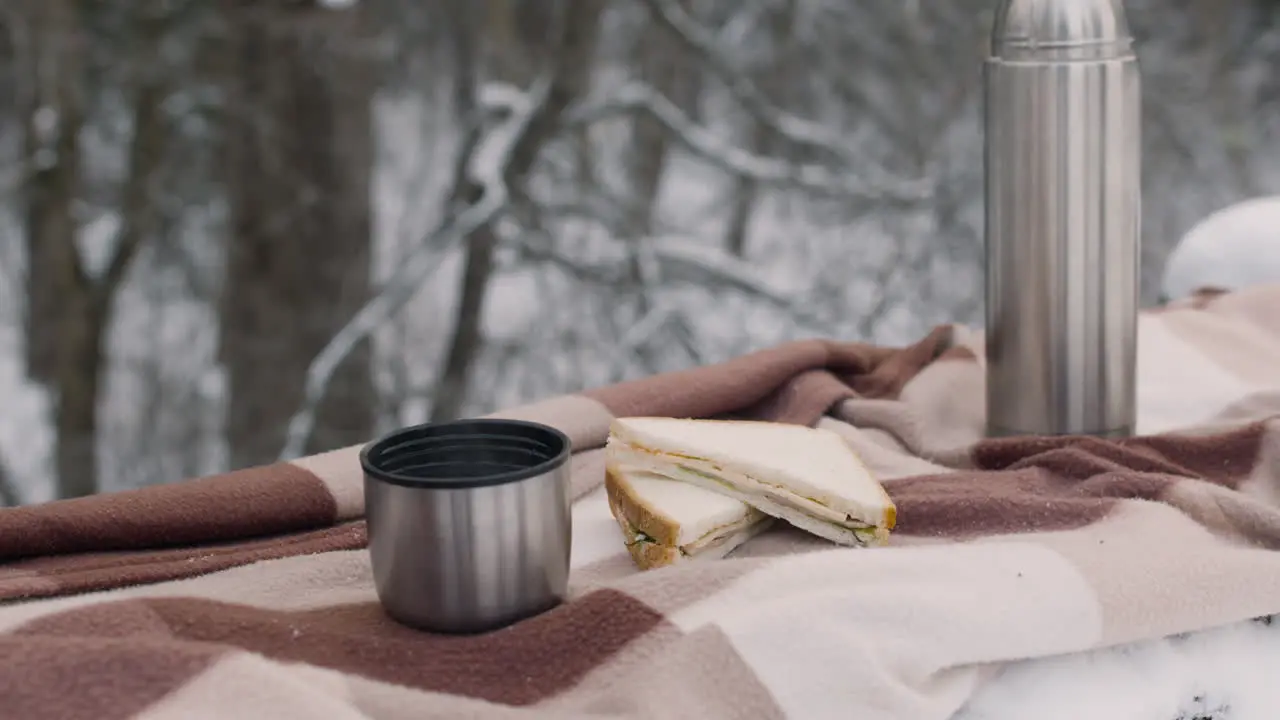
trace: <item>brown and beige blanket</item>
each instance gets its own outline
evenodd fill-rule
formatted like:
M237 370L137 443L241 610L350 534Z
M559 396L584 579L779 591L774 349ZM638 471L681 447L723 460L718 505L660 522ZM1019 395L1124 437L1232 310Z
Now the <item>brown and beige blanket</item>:
M0 511L0 716L25 719L372 718L380 720L571 718L877 718L891 720L945 720L1002 667L1014 661L1170 635L1280 612L1280 291L1280 286L1201 299L1146 314L1140 322L1141 437L1121 443L1082 438L981 440L983 384L980 336L964 327L943 327L906 349L805 340L720 364L601 388L501 413L557 425L572 437L575 506L573 599L552 613L476 638L432 636L391 624L377 606L366 554L357 448L144 490ZM611 416L636 414L770 418L829 427L841 433L884 479L900 510L894 546L881 550L842 550L784 527L758 537L729 560L636 573L601 497L601 449Z

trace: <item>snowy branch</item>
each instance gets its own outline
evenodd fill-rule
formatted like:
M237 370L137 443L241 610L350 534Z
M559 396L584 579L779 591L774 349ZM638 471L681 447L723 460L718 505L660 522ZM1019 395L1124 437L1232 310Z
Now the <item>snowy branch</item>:
M316 414L330 380L340 364L359 343L379 328L419 290L434 270L439 269L438 252L461 241L480 228L494 220L508 205L509 193L504 176L514 148L528 131L530 122L547 99L549 80L544 76L530 93L531 101L492 132L471 156L469 166L470 179L483 190L480 199L444 223L403 258L399 267L380 292L366 303L311 362L307 371L303 402L290 421L280 459L287 460L302 455L315 423Z
M776 107L754 82L749 75L730 61L715 33L704 26L683 7L678 0L641 0L657 21L663 24L685 44L702 58L708 68L725 84L736 100L744 106L757 120L790 143L829 154L849 166L861 166L861 172L870 179L864 180L867 185L891 187L900 183L893 175L880 168L874 168L874 172L868 172L866 155L853 147L839 135L821 124L789 114Z
M637 350L651 341L657 334L679 311L679 306L675 301L668 299L656 302L641 319L630 327L620 340L617 347L613 350L609 370L609 376L621 375L627 364L635 355Z
M533 114L530 106L531 98L527 93L518 87L509 83L493 81L489 81L481 85L478 89L476 100L479 106L489 112L497 114L503 113L518 114Z
M717 134L693 121L672 101L644 83L629 83L606 100L577 109L570 116L571 122L590 123L630 111L643 111L650 114L692 152L725 172L775 186L799 186L811 191L828 195L851 195L861 199L915 202L927 200L932 191L928 183L908 181L884 183L869 183L848 173L835 172L821 165L805 164L759 155L726 142Z
M819 330L830 323L806 308L808 303L774 287L758 276L750 264L720 249L696 245L687 238L673 237L658 237L644 240L645 260L662 283L682 283L702 287L732 290L767 303L793 316L800 323ZM616 286L628 281L630 258L606 263L592 263L578 260L558 251L547 242L533 242L526 235L519 248L526 258L552 265L578 280L595 284ZM661 324L670 314L655 306L646 317L649 322Z
M718 134L694 122L672 102L653 88L642 83L630 83L602 102L578 108L570 116L570 122L589 123L622 113L640 111L649 113L690 150L712 164L729 173L752 179L763 184L799 186L817 193L847 195L870 199L915 202L927 200L932 192L927 181L902 181L871 183L854 176L849 172L836 172L818 165L804 164L758 155L724 141Z
M655 257L661 266L664 280L681 281L695 285L724 287L764 301L793 316L798 322L818 329L826 326L828 322L808 309L808 302L791 296L773 287L759 276L750 264L720 249L704 246L699 247L675 238L654 239L650 246Z

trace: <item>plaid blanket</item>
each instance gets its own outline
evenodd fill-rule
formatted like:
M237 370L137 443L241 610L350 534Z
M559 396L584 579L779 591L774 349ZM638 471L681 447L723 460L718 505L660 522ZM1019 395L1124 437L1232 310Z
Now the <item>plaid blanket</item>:
M557 425L573 439L574 529L572 599L558 609L503 630L475 637L432 637L387 621L375 599L365 545L357 448L166 486L0 511L0 706L7 717L111 720L222 717L409 719L450 718L829 718L946 719L1003 666L1014 661L1181 633L1280 612L1280 401L1280 287L1190 300L1145 314L1140 322L1140 437L1116 443L1088 438L983 439L981 335L961 326L942 326L910 347L896 349L812 340L781 346L716 365L605 387L500 413ZM783 527L764 534L724 561L636 572L602 498L602 448L611 416L638 415L753 417L821 425L840 432L883 480L900 510L892 547L881 550L842 549Z

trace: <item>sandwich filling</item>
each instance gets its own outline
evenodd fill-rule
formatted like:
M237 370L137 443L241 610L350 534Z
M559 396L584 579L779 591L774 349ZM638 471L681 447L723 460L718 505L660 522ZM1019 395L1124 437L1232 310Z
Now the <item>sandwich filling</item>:
M703 556L717 559L723 557L739 545L765 529L772 520L768 516L753 510L751 514L731 523L714 528L691 542L674 547L682 558L693 558ZM659 541L631 526L628 536L623 542L628 545L639 544L649 544L662 545Z

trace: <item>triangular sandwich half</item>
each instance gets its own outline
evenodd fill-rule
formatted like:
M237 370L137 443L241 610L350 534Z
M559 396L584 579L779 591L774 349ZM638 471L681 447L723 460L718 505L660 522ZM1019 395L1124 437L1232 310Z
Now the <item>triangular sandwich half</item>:
M606 490L611 511L622 530L624 542L636 565L642 569L654 568L689 559L720 559L774 522L773 518L741 502L702 488L642 471L610 465L606 468Z
M751 421L690 420L654 417L615 418L606 450L608 464L630 467L701 487L742 502L820 537L848 546L884 546L896 521L896 507L886 492L844 440L832 431L787 424Z

